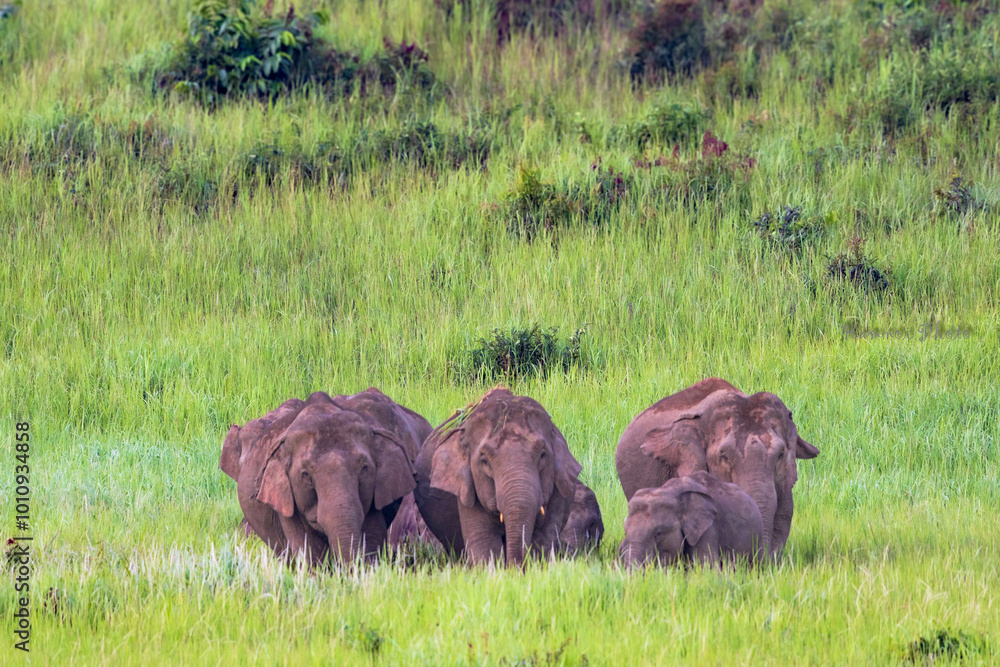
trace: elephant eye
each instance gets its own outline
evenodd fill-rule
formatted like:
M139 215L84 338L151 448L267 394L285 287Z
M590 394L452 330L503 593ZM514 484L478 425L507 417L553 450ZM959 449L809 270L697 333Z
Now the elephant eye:
M306 471L304 469L301 473L301 477L304 482L308 484L312 483L311 475Z
M792 418L792 414L791 410L788 414L789 419L791 420Z

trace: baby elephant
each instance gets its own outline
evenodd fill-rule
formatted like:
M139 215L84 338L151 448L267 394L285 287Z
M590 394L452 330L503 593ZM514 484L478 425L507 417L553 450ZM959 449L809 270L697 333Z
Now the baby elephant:
M761 514L755 502L739 486L722 481L704 470L689 476L671 479L660 487L641 489L630 499L625 526L625 536L620 547L620 555L627 567L638 566L655 559L665 565L683 562L699 561L713 564L723 560L731 562L744 558L750 565L763 556L763 528Z

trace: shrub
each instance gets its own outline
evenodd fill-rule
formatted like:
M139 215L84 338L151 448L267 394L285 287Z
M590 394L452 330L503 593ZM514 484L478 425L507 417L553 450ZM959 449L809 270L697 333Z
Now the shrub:
M543 182L538 168L521 165L515 186L504 204L496 207L505 219L510 232L531 242L542 230L552 232L568 223L575 217L595 227L608 223L615 212L630 199L633 183L628 175L603 166L599 160L591 165L590 172L583 183L557 185Z
M544 377L553 371L567 372L574 367L584 367L585 363L581 349L581 339L586 330L586 325L577 329L565 342L557 337L558 327L545 329L536 324L527 327L513 327L507 330L496 329L488 336L478 339L477 346L465 355L464 365L460 362L460 374L469 380L491 382L500 379L519 379L540 375Z
M800 251L804 244L822 235L824 231L827 220L821 216L803 217L801 208L787 205L773 213L767 212L752 222L753 226L761 237L771 246L792 252Z
M401 84L419 89L432 88L434 76L426 66L428 55L414 44L384 42L382 52L366 63L351 52L335 50L314 35L314 31L329 19L321 11L298 17L292 4L283 18L273 16L270 1L258 12L256 0L198 0L190 19L189 37L177 46L163 71L154 75L159 88L191 93L206 104L214 104L225 97L238 96L269 99L309 84L319 85L328 94L350 93L356 87L364 93L376 84L391 90Z
M982 655L987 649L987 643L983 637L960 632L954 632L945 629L941 629L927 637L921 636L907 645L902 656L905 661L916 663L933 663L940 659L951 661L957 661Z
M705 3L700 0L655 0L644 4L637 25L629 32L629 44L632 57L631 74L634 79L650 71L663 70L671 74L689 74L693 71L709 64L711 56L706 38L705 15Z
M632 123L613 128L609 136L609 140L630 145L641 150L650 144L665 145L686 142L696 137L701 133L710 117L708 111L700 107L673 101L660 100L641 118Z
M679 146L675 146L673 153L670 157L661 156L654 161L639 160L634 163L636 167L646 169L661 167L667 170L667 182L662 186L668 198L678 198L688 205L715 198L737 186L746 183L756 165L756 160L749 156L730 153L728 144L707 131L703 135L701 152L699 156L688 159L681 159Z
M841 282L848 282L856 288L867 293L878 294L885 292L890 286L890 278L888 270L879 270L870 259L864 255L863 249L864 241L860 236L855 236L848 243L847 251L839 254L828 264L827 274L830 279Z
M963 215L988 208L987 204L973 194L972 184L957 173L952 173L946 185L935 188L933 193L939 204L947 213Z

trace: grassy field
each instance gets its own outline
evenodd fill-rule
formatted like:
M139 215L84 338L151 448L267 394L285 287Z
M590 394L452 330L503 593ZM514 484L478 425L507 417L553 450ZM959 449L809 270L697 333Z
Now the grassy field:
M457 5L451 19L430 0L323 3L331 18L316 34L366 60L383 52L383 37L420 44L434 81L327 94L316 86L262 101L236 95L213 102L155 85L172 46L188 34L189 2L24 3L0 18L0 427L4 445L0 497L14 499L15 422L30 421L33 555L31 664L497 664L516 665L894 664L952 659L978 665L1000 661L1000 260L1000 24L994 3L769 2L752 16L735 49L718 49L695 68L629 80L631 12L598 3L593 23L571 17L559 33L517 31L498 46L491 4ZM547 407L598 495L608 532L599 552L575 561L532 563L524 574L418 560L323 574L283 565L241 531L234 483L217 468L226 429L317 390L349 394L374 385L437 424L496 380L469 378L469 354L493 329L555 326L562 341L583 325L581 361L564 372L505 381ZM626 505L613 465L614 448L629 420L654 401L712 375L783 398L820 457L800 463L792 534L780 564L750 572L621 571L616 560ZM25 657L13 648L14 583L0 587L4 660ZM929 323L968 331L964 338L920 338ZM853 338L843 330L905 331L910 338ZM0 537L15 533L12 501Z

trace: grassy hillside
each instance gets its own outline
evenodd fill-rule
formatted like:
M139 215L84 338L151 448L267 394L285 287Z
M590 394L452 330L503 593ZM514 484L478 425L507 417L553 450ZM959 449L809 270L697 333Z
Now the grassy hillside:
M312 84L209 96L180 44L189 34L189 2L26 3L0 10L0 419L5 453L0 496L14 498L14 422L31 421L34 558L31 661L41 664L652 664L890 664L948 658L986 665L1000 658L1000 421L1000 158L1000 24L994 2L773 2L732 12L597 3L590 15L567 4L523 30L511 9L509 38L499 40L493 4L398 0L296 4L294 21L325 9L312 34L339 56L310 61ZM598 495L608 532L599 552L581 560L532 564L524 574L418 560L319 575L283 565L241 531L234 484L216 467L224 433L296 395L357 392L373 385L437 424L500 377L470 366L473 352L492 331L555 326L561 342L583 327L578 364L505 382L547 407ZM651 402L711 375L782 397L820 457L800 463L793 530L780 565L751 572L622 572L616 563L626 506L612 462L626 424ZM654 36L671 47L667 61L631 38L657 22L682 26ZM0 589L0 616L10 620L16 597L10 581ZM844 331L904 331L909 338L854 338ZM968 332L965 337L923 337L927 325ZM0 536L15 532L12 503ZM278 2L272 20L285 22L288 5Z

